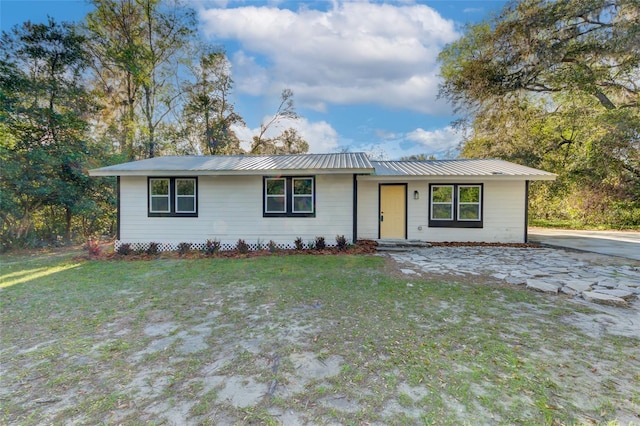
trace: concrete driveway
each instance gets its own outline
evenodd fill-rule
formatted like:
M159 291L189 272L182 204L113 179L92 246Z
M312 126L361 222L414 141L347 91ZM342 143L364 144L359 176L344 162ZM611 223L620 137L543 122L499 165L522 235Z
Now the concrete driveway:
M574 230L539 228L528 228L529 241L548 246L559 247L596 253L626 258L640 261L640 232L628 231L596 231Z

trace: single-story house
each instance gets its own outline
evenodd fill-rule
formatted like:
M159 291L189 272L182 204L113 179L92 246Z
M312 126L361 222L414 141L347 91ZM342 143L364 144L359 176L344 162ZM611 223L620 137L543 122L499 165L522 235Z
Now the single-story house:
M90 170L90 176L116 176L118 189L118 221L117 244L128 243L139 248L151 242L159 243L165 249L174 249L182 242L191 243L193 247L203 247L207 240L217 240L226 248L233 248L240 238L253 247L273 241L280 247L290 247L299 236L306 243L321 235L330 245L338 234L353 242L359 239L411 239L435 242L449 241L492 242L526 242L529 181L556 179L554 174L496 159L470 159L419 161L372 161L363 153L336 153L328 154L210 156L164 156Z

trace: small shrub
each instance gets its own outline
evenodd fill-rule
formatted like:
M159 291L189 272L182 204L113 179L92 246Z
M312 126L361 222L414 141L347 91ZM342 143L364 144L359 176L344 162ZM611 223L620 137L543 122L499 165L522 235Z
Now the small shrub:
M261 239L258 239L257 242L256 246L256 250L260 251L263 250L264 246L264 245Z
M149 255L157 255L159 252L159 243L155 242L150 242L148 246L145 251L146 254Z
M277 250L277 244L272 240L270 240L268 244L268 248L270 253L275 253Z
M100 245L98 240L89 239L87 242L86 247L90 256L98 256L101 254L101 250Z
M324 250L326 247L325 237L319 236L315 238L315 248L318 250Z
M207 255L212 255L216 253L220 250L221 245L220 241L214 240L207 240L205 245L205 249L204 250Z
M129 243L123 243L119 245L116 251L119 254L125 256L130 255L132 252L131 244Z
M336 237L336 242L338 249L342 251L346 249L348 244L348 242L344 235L339 235L337 236Z
M315 247L315 242L314 240L310 240L307 244L307 248L311 250L313 250Z
M295 249L298 250L303 250L304 248L304 243L301 237L298 237L294 242Z
M185 255L189 253L191 249L191 243L186 242L182 242L178 244L178 253L181 255Z
M236 244L236 251L241 254L245 254L248 253L249 249L249 247L247 243L242 239L239 239L237 243Z

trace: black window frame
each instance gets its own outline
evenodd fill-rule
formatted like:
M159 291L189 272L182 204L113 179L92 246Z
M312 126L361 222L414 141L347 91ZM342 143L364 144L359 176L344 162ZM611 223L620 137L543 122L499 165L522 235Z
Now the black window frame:
M147 211L148 217L198 217L198 213L199 209L198 178L191 176L178 176L174 177L160 176L154 176L147 179ZM152 195L151 190L151 184L153 180L169 180L169 212L153 212L151 209L151 199ZM178 196L176 186L176 180L194 180L194 204L195 212L180 212L176 211Z
M288 217L311 218L316 217L316 176L263 176L262 202L263 204L262 213L263 211L263 217ZM293 194L293 179L311 179L312 183L312 212L293 212L293 203L294 199ZM285 181L285 212L267 212L267 181L270 179L281 179Z
M429 227L472 228L483 228L484 214L484 187L483 183L429 183L428 210L428 219ZM479 210L480 216L479 220L460 220L458 216L460 208L459 199L459 187L479 187L480 191ZM432 197L434 187L441 187L443 186L448 186L453 187L452 214L452 219L432 219Z

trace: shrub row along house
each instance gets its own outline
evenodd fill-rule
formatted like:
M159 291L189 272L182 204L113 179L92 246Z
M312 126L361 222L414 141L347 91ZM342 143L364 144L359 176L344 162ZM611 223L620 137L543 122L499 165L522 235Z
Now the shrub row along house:
M554 180L554 174L500 160L476 159L422 161L371 161L365 153L337 153L333 154L207 156L167 156L125 163L91 170L91 176L117 176L118 194L118 232L116 244L128 243L141 249L151 242L160 243L163 250L176 249L181 242L191 243L194 248L203 247L207 240L218 240L224 248L232 248L240 238L255 246L273 241L280 247L291 247L296 237L310 242L320 235L332 242L336 235L343 235L354 242L360 239L414 239L426 241L527 242L527 203L529 182L533 180Z

